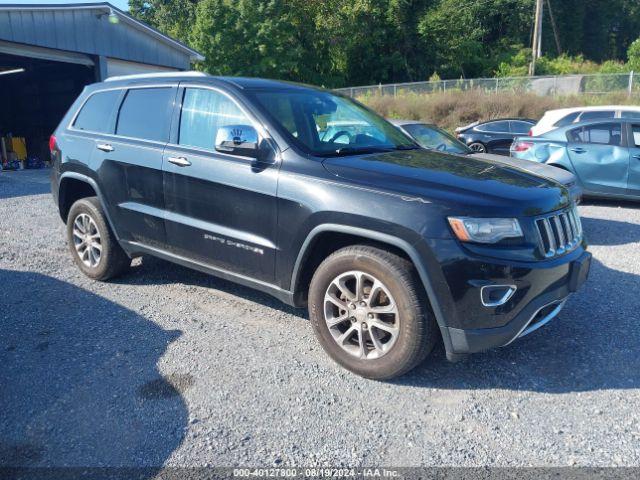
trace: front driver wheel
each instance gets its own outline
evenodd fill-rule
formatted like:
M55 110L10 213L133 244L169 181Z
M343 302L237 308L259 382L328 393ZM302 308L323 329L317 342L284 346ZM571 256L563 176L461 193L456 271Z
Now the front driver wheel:
M97 197L88 197L76 201L70 209L67 221L67 234L69 246L74 261L83 273L92 279L104 281L122 274L130 267L131 260L121 248L108 225Z
M316 335L325 351L338 363L349 370L364 377L380 380L388 379L402 375L420 363L432 349L438 336L436 322L424 294L418 277L410 262L385 250L368 246L351 246L337 251L324 260L316 271L311 282L309 294L309 314Z
M478 153L486 153L486 149L485 145L479 142L474 142L469 145L469 147L473 152Z

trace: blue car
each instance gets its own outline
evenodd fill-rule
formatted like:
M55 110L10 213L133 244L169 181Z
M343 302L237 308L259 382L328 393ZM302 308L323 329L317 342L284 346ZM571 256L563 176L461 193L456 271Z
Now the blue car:
M512 157L543 163L567 170L575 174L585 196L640 200L640 120L615 119L578 123L559 128L537 137L519 137L515 139L510 150Z

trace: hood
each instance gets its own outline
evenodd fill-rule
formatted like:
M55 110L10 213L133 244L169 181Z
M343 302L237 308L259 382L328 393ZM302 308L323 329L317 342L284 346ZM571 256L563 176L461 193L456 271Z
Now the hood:
M328 158L322 163L330 173L351 183L430 202L460 207L470 214L477 211L483 215L504 214L523 216L538 215L562 208L570 203L570 195L566 188L553 179L541 176L522 168L474 156L462 156L421 149Z
M498 155L482 153L477 153L469 155L479 159L497 163L513 167L560 183L568 188L572 187L576 183L576 179L575 175L568 171L542 163L510 157Z

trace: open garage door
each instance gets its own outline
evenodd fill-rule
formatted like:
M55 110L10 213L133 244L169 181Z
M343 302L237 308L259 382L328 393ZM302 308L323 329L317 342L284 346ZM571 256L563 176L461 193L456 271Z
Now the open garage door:
M48 160L48 138L84 86L95 81L94 65L87 56L79 56L59 61L48 58L38 58L36 49L31 56L18 55L6 53L6 49L0 48L0 137L23 137L26 141L26 151L29 158L37 157L43 161ZM28 51L14 52L29 55Z

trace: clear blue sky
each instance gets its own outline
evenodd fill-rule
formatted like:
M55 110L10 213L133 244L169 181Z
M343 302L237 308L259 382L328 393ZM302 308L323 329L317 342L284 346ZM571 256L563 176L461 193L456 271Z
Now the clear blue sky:
M98 3L102 0L8 0L4 0L0 3L17 4L49 4L53 5L58 4L89 3L93 3L91 2L94 1ZM128 11L128 0L105 0L121 10Z

